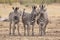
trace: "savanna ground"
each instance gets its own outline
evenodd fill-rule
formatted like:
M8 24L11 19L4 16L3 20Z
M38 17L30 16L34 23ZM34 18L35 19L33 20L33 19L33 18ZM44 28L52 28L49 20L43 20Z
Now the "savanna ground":
M46 6L49 20L51 21L47 26L46 31L46 35L44 36L38 36L39 31L37 23L34 28L34 30L35 36L27 36L23 36L24 32L24 29L22 23L20 23L20 32L22 36L18 36L20 35L16 36L10 36L9 33L9 22L0 22L0 40L60 40L60 4L53 4ZM26 8L26 11L29 12L31 11L31 7L25 7L23 5L18 4L14 4L11 6L7 4L0 4L0 16L4 17L8 17L10 11L11 13L12 9L12 6L20 6L18 7L22 10L25 8ZM16 29L16 33L17 35L17 30ZM30 30L30 35L31 35L31 31Z

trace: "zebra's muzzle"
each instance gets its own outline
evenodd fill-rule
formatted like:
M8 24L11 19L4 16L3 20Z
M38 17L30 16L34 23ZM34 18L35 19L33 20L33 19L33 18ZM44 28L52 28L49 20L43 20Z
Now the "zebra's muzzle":
M19 18L16 16L14 16L14 19L16 25L19 21Z

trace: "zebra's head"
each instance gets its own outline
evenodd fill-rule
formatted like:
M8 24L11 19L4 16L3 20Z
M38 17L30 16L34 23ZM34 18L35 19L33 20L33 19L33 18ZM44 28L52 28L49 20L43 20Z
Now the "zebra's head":
M46 5L42 4L38 6L42 9L46 8L45 7L45 6Z
M11 8L15 11L14 12L18 11L19 7L14 7L16 8L13 7Z
M43 4L39 6L41 12L42 11L46 11L45 6L44 4Z
M39 8L40 11L39 12L40 14L46 12L46 9L44 4L40 5L39 6L40 10Z
M32 20L36 20L35 19L37 16L37 11L36 10L37 6L33 5L32 8L31 16Z
M37 6L33 5L32 8L34 10L36 10Z

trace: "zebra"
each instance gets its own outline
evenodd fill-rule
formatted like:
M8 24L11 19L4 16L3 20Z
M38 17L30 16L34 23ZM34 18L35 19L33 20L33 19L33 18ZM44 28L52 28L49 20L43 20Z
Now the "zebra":
M37 19L37 23L39 26L39 34L40 36L44 36L46 34L45 30L46 32L46 27L48 23L48 16L46 12L45 5L43 4L39 6L40 10L39 8L39 17Z
M10 21L9 27L10 25L9 32L10 36L11 34L11 30L13 30L13 36L14 35L15 35L16 24L18 27L17 26L18 34L19 35L20 35L19 30L19 25L20 17L20 13L18 11L19 7L14 8L14 7L11 8L15 11L11 12L10 11L9 18L9 23ZM13 29L12 28L12 23L13 25Z
M36 10L37 6L32 6L32 12L30 13L25 12L25 8L23 11L22 20L24 27L24 36L26 36L26 30L27 30L27 34L29 37L29 31L30 33L29 29L30 31L30 25L32 25L32 36L34 36L34 29L35 19L37 14ZM27 25L27 29L26 28Z

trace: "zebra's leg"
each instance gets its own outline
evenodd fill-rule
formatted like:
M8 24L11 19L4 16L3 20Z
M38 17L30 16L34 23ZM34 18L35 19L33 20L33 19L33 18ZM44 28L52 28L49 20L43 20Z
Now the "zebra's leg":
M26 36L26 26L24 24L24 36Z
M39 24L39 35L42 36L42 26L43 25Z
M41 28L39 24L39 35L41 35L41 31L40 33L41 29L40 31Z
M43 23L42 30L42 34L44 37L46 29L46 25L44 24Z
M15 31L16 27L15 26L15 22L13 25L13 35L15 35Z
M10 36L11 34L11 24L13 23L10 22L9 34Z
M44 36L44 29L42 25L42 36Z
M32 36L34 36L34 25L32 25Z
M19 28L19 23L17 23L18 28L17 26L18 34L19 35L20 35Z
M29 29L30 25L28 23L27 28L27 33L28 37L29 35L30 27Z
M46 23L44 26L44 30L42 31L44 31L44 35L46 35L46 31L45 33L46 29L46 25L47 27Z
M44 24L44 29L43 27L44 35L46 35L46 28L48 24L49 20L47 20Z
M46 30L46 26L47 27L49 21L46 21L44 29L44 34L46 35L46 31L45 33Z

